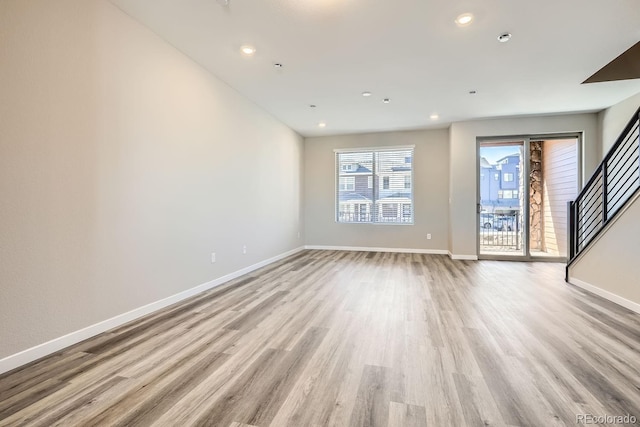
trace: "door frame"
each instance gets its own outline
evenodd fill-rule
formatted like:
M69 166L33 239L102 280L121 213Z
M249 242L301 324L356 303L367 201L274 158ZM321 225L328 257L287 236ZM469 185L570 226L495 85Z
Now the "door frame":
M484 136L476 137L476 194L476 252L479 259L489 260L551 262L566 262L568 257L540 257L532 256L529 243L530 235L530 182L530 142L535 141L542 141L558 139L570 139L575 138L577 142L577 172L578 192L582 187L584 170L583 147L584 141L583 132L567 132L565 133L548 133L520 135ZM523 176L526 181L523 185L523 202L522 235L523 255L496 255L480 254L480 217L481 213L478 208L480 204L480 151L481 143L497 143L523 143L523 149Z

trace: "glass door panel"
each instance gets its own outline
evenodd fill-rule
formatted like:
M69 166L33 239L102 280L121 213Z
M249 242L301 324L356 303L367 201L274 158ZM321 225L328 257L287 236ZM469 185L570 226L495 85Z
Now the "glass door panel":
M478 222L480 255L494 257L526 256L526 246L523 242L529 222L522 220L525 216L526 180L524 164L524 142L497 143L493 142L481 142L479 150L479 189Z
M566 138L566 139L534 140L530 141L530 166L529 231L529 248L531 257L544 258L567 258L567 202L575 199L578 193L578 138Z

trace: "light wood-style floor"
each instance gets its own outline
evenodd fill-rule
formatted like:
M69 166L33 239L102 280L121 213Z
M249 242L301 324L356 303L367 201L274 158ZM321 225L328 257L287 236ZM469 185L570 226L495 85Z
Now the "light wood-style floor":
M640 316L564 283L562 264L452 261L447 256L357 252L305 251L172 307L82 343L22 369L0 377L0 426L68 426L298 426L472 426L495 425L534 426L576 425L576 414L640 416Z

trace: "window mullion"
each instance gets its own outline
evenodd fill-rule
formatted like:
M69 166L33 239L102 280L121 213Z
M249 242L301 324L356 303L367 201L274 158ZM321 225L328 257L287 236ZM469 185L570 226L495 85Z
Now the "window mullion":
M373 177L372 205L372 211L371 222L378 222L379 215L378 208L378 202L377 204L378 197L379 185L377 173L378 152L373 152L372 155L373 163L372 161Z

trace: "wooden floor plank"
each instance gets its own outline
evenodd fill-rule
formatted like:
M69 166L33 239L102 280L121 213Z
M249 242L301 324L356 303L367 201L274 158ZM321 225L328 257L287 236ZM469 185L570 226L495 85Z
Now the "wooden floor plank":
M485 383L481 377L471 377L453 372L453 377L459 399L462 409L464 417L468 425L473 426L489 426L504 425L504 422L495 404Z
M389 407L391 399L392 370L389 368L378 366L365 365L361 381L351 419L349 426L360 427L370 427L387 426L389 421Z
M403 404L391 401L389 409L389 427L423 427L427 425L426 419L425 408L420 406Z

